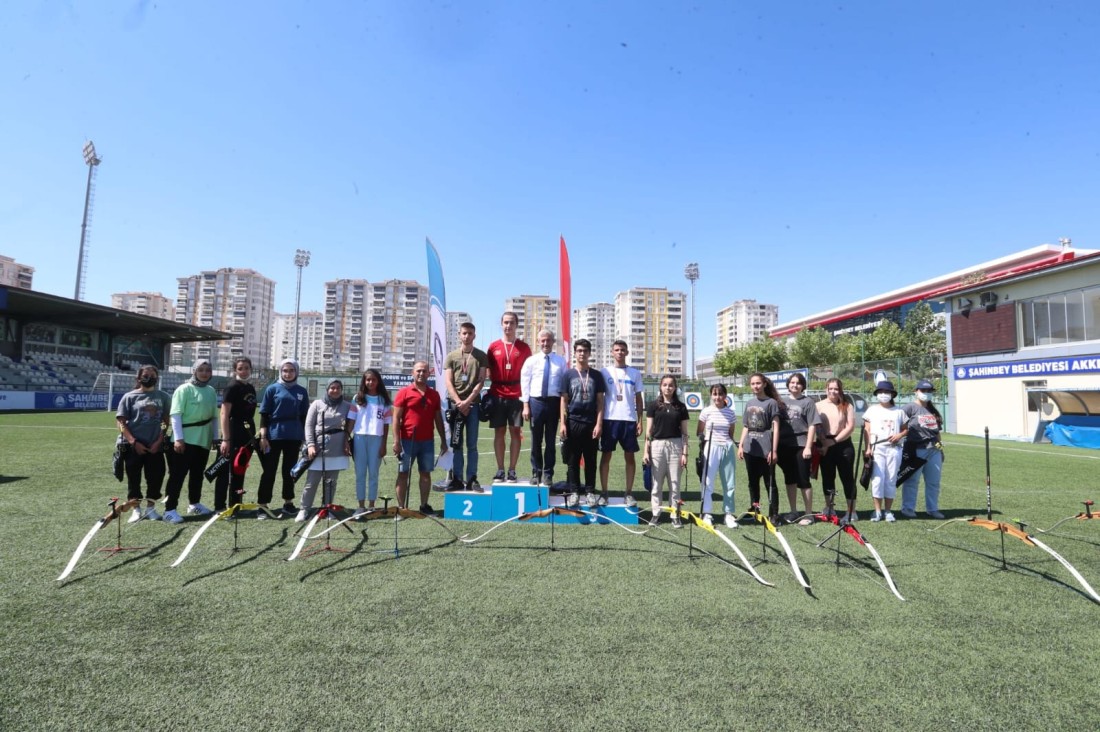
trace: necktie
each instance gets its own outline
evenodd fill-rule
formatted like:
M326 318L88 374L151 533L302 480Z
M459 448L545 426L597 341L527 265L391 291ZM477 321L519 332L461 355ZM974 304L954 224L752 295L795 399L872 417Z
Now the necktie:
M543 378L542 381L542 396L545 397L551 396L549 394L550 366L549 354L546 354L545 358Z

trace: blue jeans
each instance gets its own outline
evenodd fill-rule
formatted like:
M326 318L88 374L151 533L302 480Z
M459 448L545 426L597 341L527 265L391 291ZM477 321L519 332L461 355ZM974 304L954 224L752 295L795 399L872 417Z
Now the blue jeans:
M927 461L922 467L917 469L905 482L902 487L902 510L915 511L918 488L922 473L925 481L925 507L928 512L939 510L938 503L941 485L943 454L942 450L930 448L916 450L916 456Z
M465 450L461 446L454 449L452 472L456 479L468 481L476 477L478 468L478 431L480 422L479 417L479 404L473 404L466 418L460 418L459 422L464 424ZM464 460L464 453L468 456L468 460ZM463 471L465 465L466 473Z
M356 499L361 502L367 499L367 495L372 503L377 499L379 488L379 474L381 463L380 449L384 443L381 435L355 435L352 443L356 482ZM369 477L369 494L367 489Z

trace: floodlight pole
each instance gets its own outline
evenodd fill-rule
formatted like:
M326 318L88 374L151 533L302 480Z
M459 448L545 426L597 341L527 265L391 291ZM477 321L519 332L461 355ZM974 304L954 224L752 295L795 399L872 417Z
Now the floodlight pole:
M97 157L93 141L88 141L83 148L83 157L88 168L88 172L81 230L80 245L78 255L78 263L74 293L74 300L83 300L83 286L85 251L85 247L93 179L95 168L100 164L101 159Z
M691 348L690 375L692 379L695 379L695 366L696 344L695 336L696 326L696 282L699 278L699 267L697 263L689 263L686 267L684 273L691 285Z
M295 362L298 362L299 356L299 335L300 299L302 272L305 267L309 265L311 255L310 251L297 248L294 259L294 264L297 268L297 285L296 294L295 317L294 323L295 327L293 355Z

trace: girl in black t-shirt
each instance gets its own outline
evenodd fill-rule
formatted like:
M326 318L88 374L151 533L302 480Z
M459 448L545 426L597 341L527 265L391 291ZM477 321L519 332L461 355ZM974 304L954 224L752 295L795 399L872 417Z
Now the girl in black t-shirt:
M678 383L673 375L664 375L661 380L659 397L646 408L647 421L643 462L651 467L651 525L656 525L660 515L663 484L667 476L669 486L670 505L675 508L680 502L680 477L682 469L687 465L688 453L688 411L677 395ZM682 525L678 515L672 513L672 526L679 529Z
M251 444L255 434L254 417L256 406L256 392L254 386L247 381L251 378L252 362L248 357L239 357L234 362L234 379L226 389L220 411L220 426L222 441L219 450L221 456L229 458L232 462L229 466L218 473L215 484L215 510L219 512L241 502L245 473L252 449Z

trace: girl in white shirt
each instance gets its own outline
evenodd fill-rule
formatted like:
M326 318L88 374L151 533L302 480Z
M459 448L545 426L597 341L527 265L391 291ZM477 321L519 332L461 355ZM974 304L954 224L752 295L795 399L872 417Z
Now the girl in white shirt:
M735 517L734 499L736 466L736 452L733 448L736 415L724 385L716 384L711 387L711 404L702 410L698 419L697 434L706 438L703 455L705 462L703 480L701 487L703 520L709 525L713 525L712 512L712 494L718 491L723 497L724 521L727 528L737 528Z
M878 403L865 410L863 428L868 437L864 457L866 461L874 460L871 486L874 508L873 521L895 522L895 517L891 510L896 493L896 482L901 460L902 446L907 430L907 418L903 410L895 405L894 400L898 394L890 381L881 381L876 386L874 395Z
M348 415L348 420L354 422L352 430L352 449L356 478L356 496L361 514L374 507L377 499L380 466L385 455L389 427L392 422L392 403L387 389L378 370L371 368L365 371Z

